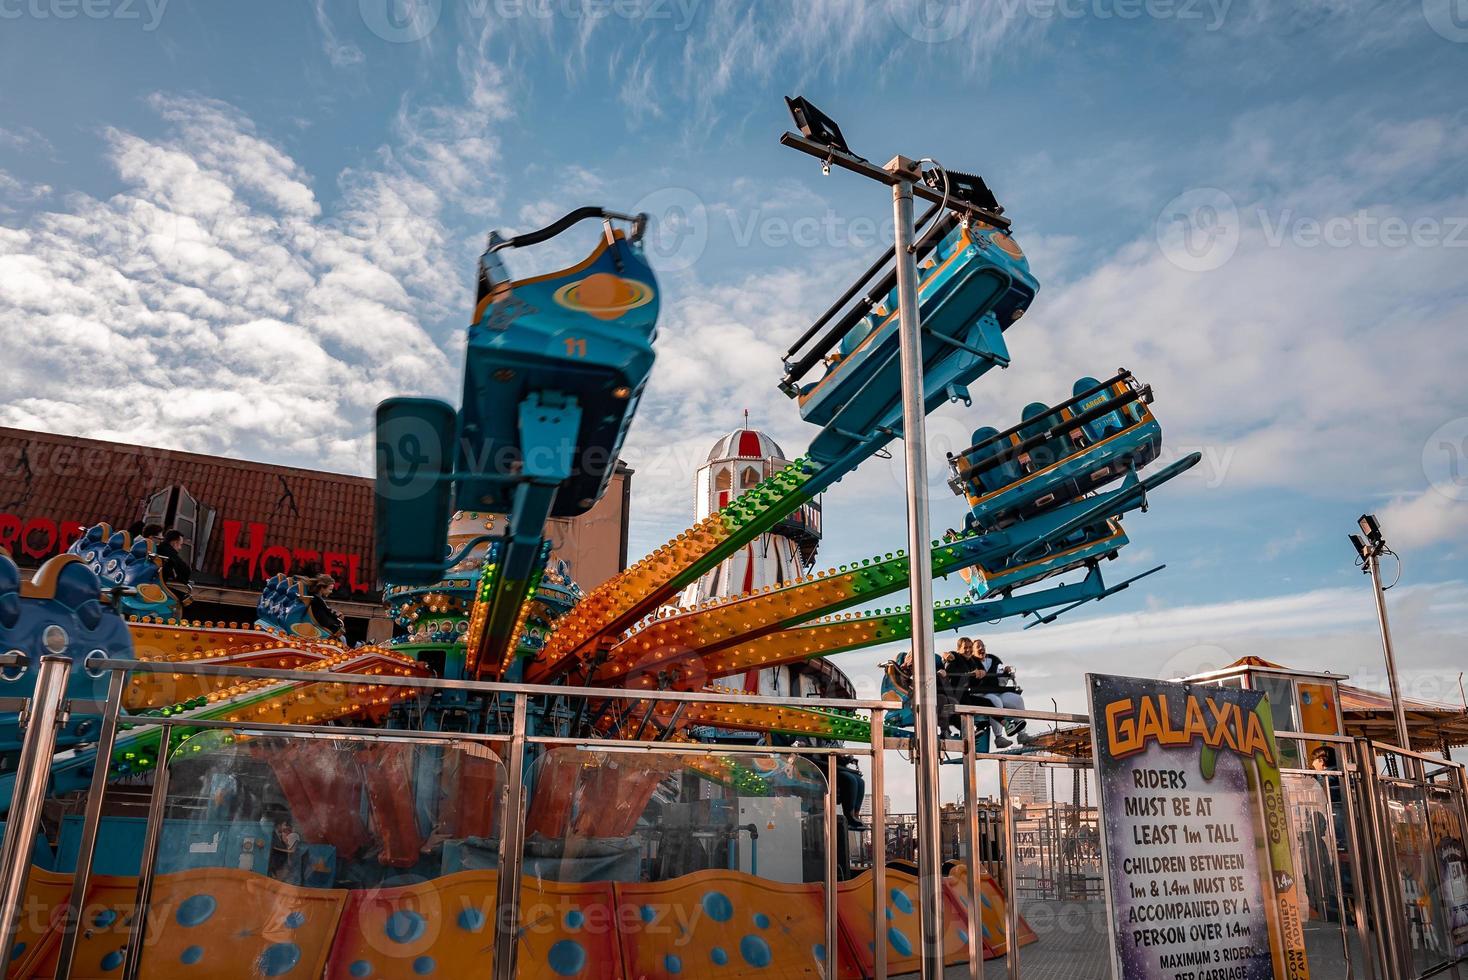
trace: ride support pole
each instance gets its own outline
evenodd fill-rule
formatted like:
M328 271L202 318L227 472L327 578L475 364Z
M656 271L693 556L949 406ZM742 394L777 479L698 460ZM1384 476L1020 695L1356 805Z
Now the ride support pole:
M917 849L921 977L925 980L939 980L943 974L942 936L943 930L937 699L931 562L927 560L930 544L925 427L926 413L916 259L912 247L915 234L913 219L913 180L919 175L918 163L898 155L883 168L901 179L892 185L893 196L903 418L913 656L913 702L917 796Z
M0 954L8 964L18 926L31 866L31 852L45 797L72 660L67 656L49 655L41 657L33 695L26 710L28 717L21 754L17 764L15 790L0 851Z

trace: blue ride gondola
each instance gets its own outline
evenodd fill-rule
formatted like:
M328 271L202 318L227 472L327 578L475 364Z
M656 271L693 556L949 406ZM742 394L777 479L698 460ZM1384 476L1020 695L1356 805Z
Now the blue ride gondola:
M549 516L578 516L591 508L603 494L655 358L653 348L659 303L654 277L641 248L647 217L621 215L598 208L580 208L540 231L503 240L494 233L480 262L475 317L470 329L461 416L460 503L498 512L513 511L524 486L542 472L557 483ZM586 219L601 219L605 233L591 254L575 266L550 274L511 281L499 256L503 250L542 244ZM613 227L613 220L631 222L631 235Z
M42 658L59 655L70 660L65 698L71 703L55 736L58 752L98 739L101 717L92 705L106 697L110 672L96 665L102 659L132 658L131 643L124 620L110 604L116 600L121 587L104 592L104 583L79 555L58 555L48 560L28 579L23 578L15 561L0 547L0 651L4 651L4 663L0 665L0 693L16 702L33 696ZM22 744L21 714L13 710L0 710L0 770L14 770L14 759Z
M1100 488L1155 460L1161 450L1161 428L1148 407L1152 399L1151 387L1139 385L1131 373L1123 370L1104 383L1085 377L1074 383L1072 398L1054 407L1035 402L1024 410L1021 423L1002 432L988 426L974 431L972 446L949 457L954 491L966 497L970 507L969 528L978 529L1002 527Z
M949 172L935 179L940 191L945 180L951 187L949 210L935 206L918 222L928 228L916 241L926 406L930 412L945 400L969 400L966 386L994 366L1008 366L1009 356L1003 334L1028 308L1039 288L1021 248L1008 233L1010 224L980 178ZM787 350L781 389L799 402L802 418L822 427L807 452L818 463L827 464L884 443L901 432L901 385L895 260L891 250L881 257ZM823 376L808 381L821 363L826 367Z
M474 318L469 330L462 403L458 411L439 401L409 398L388 399L378 409L378 535L383 577L404 584L428 584L443 575L448 518L453 508L509 514L502 574L527 575L536 558L545 519L582 515L602 497L653 364L659 296L641 246L647 219L588 206L571 212L544 229L505 239L494 232L480 261ZM589 218L602 221L604 233L596 248L580 263L558 272L514 280L500 257L505 250L540 245ZM456 500L449 500L447 485L456 487Z
M960 572L975 599L1012 594L1015 590L1084 566L1095 569L1102 560L1113 559L1129 541L1119 519L1127 512L1147 508L1149 492L1189 470L1200 460L1200 454L1193 453L1162 468L1143 480L1135 469L1128 470L1120 486L1074 497L1058 505L984 533L978 540L991 542L990 553L978 556L974 565Z
M188 588L168 581L164 574L164 562L152 543L140 537L134 538L126 530L115 530L106 522L89 527L70 547L67 553L78 558L91 569L111 595L114 606L123 616L152 617L161 621L181 618L184 605L190 600Z

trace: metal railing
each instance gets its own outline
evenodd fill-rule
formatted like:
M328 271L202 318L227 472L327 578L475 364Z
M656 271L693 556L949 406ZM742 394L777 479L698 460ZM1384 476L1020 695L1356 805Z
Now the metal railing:
M162 748L155 767L123 974L135 978L142 970L146 928L168 804L172 764L169 735L179 729L307 739L365 740L429 746L496 745L504 762L493 973L500 980L517 976L527 811L526 770L530 751L572 747L600 752L743 757L797 755L819 762L826 785L820 800L825 975L837 976L840 942L837 754L866 759L871 806L872 976L887 977L890 959L884 919L888 886L887 752L912 748L908 741L888 738L885 721L892 702L860 699L822 700L819 705L866 715L872 728L870 745L792 746L595 739L538 733L530 723L530 707L551 699L680 704L695 702L810 708L810 698L448 681L395 675L336 675L314 671L108 660L92 661L92 669L110 674L106 702L68 703L64 699L69 660L44 658L26 712L25 742L16 773L14 803L0 850L0 887L5 929L0 955L9 956L30 870L30 847L39 825L58 723L69 710L101 713L95 756L58 954L58 976L66 976L75 959L109 786L109 762L121 731L156 727ZM1416 792L1426 816L1429 799L1444 807L1462 840L1468 840L1464 801L1468 794L1463 767L1436 757L1340 736L1279 732L1279 738L1331 744L1339 748L1335 770L1287 770L1285 776L1320 779L1330 810L1325 848L1333 863L1325 869L1340 923L1340 942L1346 980L1411 980L1443 965L1413 957L1413 934L1396 887L1402 876L1401 859L1393 845L1392 793ZM498 734L378 728L349 723L289 724L151 715L122 709L128 677L149 674L270 680L347 687L378 685L429 695L436 691L470 692L508 707L508 727ZM1045 909L1035 888L1027 899L1021 886L1014 778L1022 766L1038 766L1094 778L1093 760L1043 751L979 752L976 747L978 728L995 720L1086 726L1085 715L962 705L956 711L962 737L942 742L942 750L963 766L960 850L967 858L966 959L970 980L984 976L983 894L986 870L1005 896L1003 958L1008 980L1024 977L1025 908ZM981 772L998 774L998 813L981 811ZM1035 969L1052 976L1055 954L1041 945ZM1056 816L1050 846L1070 845ZM1078 807L1066 803L1072 830L1084 823ZM1350 862L1354 881L1343 882L1340 855ZM1099 911L1102 903L1088 892L1080 900ZM1383 758L1397 768L1378 771ZM1102 969L1093 955L1087 967Z
M134 911L130 921L123 977L138 977L168 795L171 766L169 735L176 728L223 731L240 734L444 744L494 743L503 747L507 781L500 838L494 977L509 980L517 975L520 869L524 851L526 753L530 745L591 747L598 751L735 756L795 755L824 758L824 948L828 975L836 975L839 952L836 771L837 754L868 758L872 777L872 825L883 828L884 728L889 701L823 698L820 707L868 713L872 734L871 745L832 747L638 741L534 734L527 727L528 706L535 699L737 704L810 709L810 698L733 695L698 692L651 691L455 681L383 674L355 675L299 670L97 659L89 664L96 671L110 671L109 693L102 710L94 768L58 959L57 976L70 973L81 928L81 907L90 886L113 749L120 729L158 727L161 747L155 769ZM123 711L122 704L128 673L233 678L358 687L369 684L424 692L445 691L475 693L512 702L510 730L495 734L376 728L337 724L292 724L157 716ZM57 657L58 665L43 663L16 787L16 806L6 829L1 861L5 921L10 923L0 954L8 957L30 866L29 846L37 830L55 738L54 718L64 710L63 689L71 661ZM886 873L884 861L873 866L873 934L881 936ZM875 976L886 977L887 946L879 941L873 950Z

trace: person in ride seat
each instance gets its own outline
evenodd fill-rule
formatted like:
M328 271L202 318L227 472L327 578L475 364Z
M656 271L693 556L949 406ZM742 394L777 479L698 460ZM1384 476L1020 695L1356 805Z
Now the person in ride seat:
M962 638L951 671L962 670L969 676L963 703L1018 710L1025 708L1021 689L1015 684L1013 668L1005 664L996 656L988 652L982 639ZM1024 733L1026 725L1024 719L1009 719L1005 721L993 716L990 720L993 746L997 748L1008 748L1016 737L1022 743L1028 743L1028 738Z
M334 591L336 584L334 577L329 574L320 574L311 579L310 612L318 624L332 636L340 635L344 629L344 623L340 614L325 601Z
M171 528L163 534L161 542L157 548L157 553L163 560L162 574L165 582L187 588L190 582L191 572L188 564L181 555L180 548L183 543L183 534L177 530Z
M937 719L940 736L949 737L950 729L957 732L958 722L954 710L958 700L951 694L944 655L934 654L937 689ZM909 649L901 654L895 661L895 669L902 687L906 693L903 704L910 712L914 706L915 684L913 651Z

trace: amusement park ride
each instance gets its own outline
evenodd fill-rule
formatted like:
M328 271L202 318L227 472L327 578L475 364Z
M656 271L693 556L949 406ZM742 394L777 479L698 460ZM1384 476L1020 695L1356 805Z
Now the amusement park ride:
M730 692L719 683L757 671L909 639L914 631L911 607L869 608L908 586L913 556L901 549L679 609L676 596L903 435L897 253L889 250L788 349L778 385L815 429L806 454L769 474L615 577L583 593L563 562L548 567L547 518L584 514L601 497L652 371L660 294L642 245L648 217L582 207L541 230L505 239L492 233L479 267L460 406L419 398L391 398L378 408L377 530L381 575L398 636L387 644L347 647L313 611L310 581L281 575L266 586L255 624L190 623L148 543L100 524L28 581L0 554L0 649L15 652L3 675L13 697L25 696L43 655L71 653L69 692L76 705L103 700L107 680L97 658L257 667L362 678L340 689L297 679L138 672L127 681L124 705L158 721L119 732L110 759L95 759L99 714L75 710L59 733L48 795L60 799L87 789L101 766L110 780L144 782L164 754L234 752L240 745L189 724L209 720L485 733L504 732L508 717L498 698L445 685L429 693L379 682L384 675L593 688L605 696L535 700L525 726L535 733L593 745L599 740L689 743L705 728L806 740L868 741L869 723L834 709L685 700L674 711L637 696L640 691ZM1130 586L1104 582L1101 566L1129 542L1120 518L1147 505L1149 492L1196 463L1194 454L1142 476L1162 450L1151 390L1123 369L1103 380L1082 377L1059 402L1030 404L1012 427L977 426L970 447L951 456L952 487L969 509L964 524L918 556L936 576L963 575L968 595L932 609L938 631L1027 616L1037 624ZM969 386L1011 361L1005 335L1021 323L1039 288L1008 219L982 178L926 168L917 194L932 202L915 238L925 411L969 398ZM357 852L340 839L332 855L335 880L362 880L362 864L414 867L437 826L431 813L448 798L486 808L495 783L483 767L405 766L387 744L365 748L360 785L304 780L277 764L272 792L299 827L321 819L310 811L334 805L387 841L378 851ZM564 798L571 774L551 754L526 764L527 831L552 838L612 799L630 820L608 819L600 834L632 836L646 803L669 784L718 783L758 796L762 782L736 767L672 766L655 780L606 774L595 797ZM513 252L547 242L585 221L600 221L601 241L581 263L549 275L513 278ZM351 921L345 915L325 963L327 976L397 975L341 953ZM0 714L0 749L12 758L0 780L0 806L13 801L21 718ZM11 975L43 976L55 957L40 941L13 962ZM466 840L490 832L491 821L462 820L444 833ZM707 860L682 867L663 861L655 874L669 879L710 868ZM840 138L807 123L803 139L846 151ZM892 711L886 735L906 738L911 712ZM1002 917L985 950L1003 952ZM567 973L550 953L545 975Z

